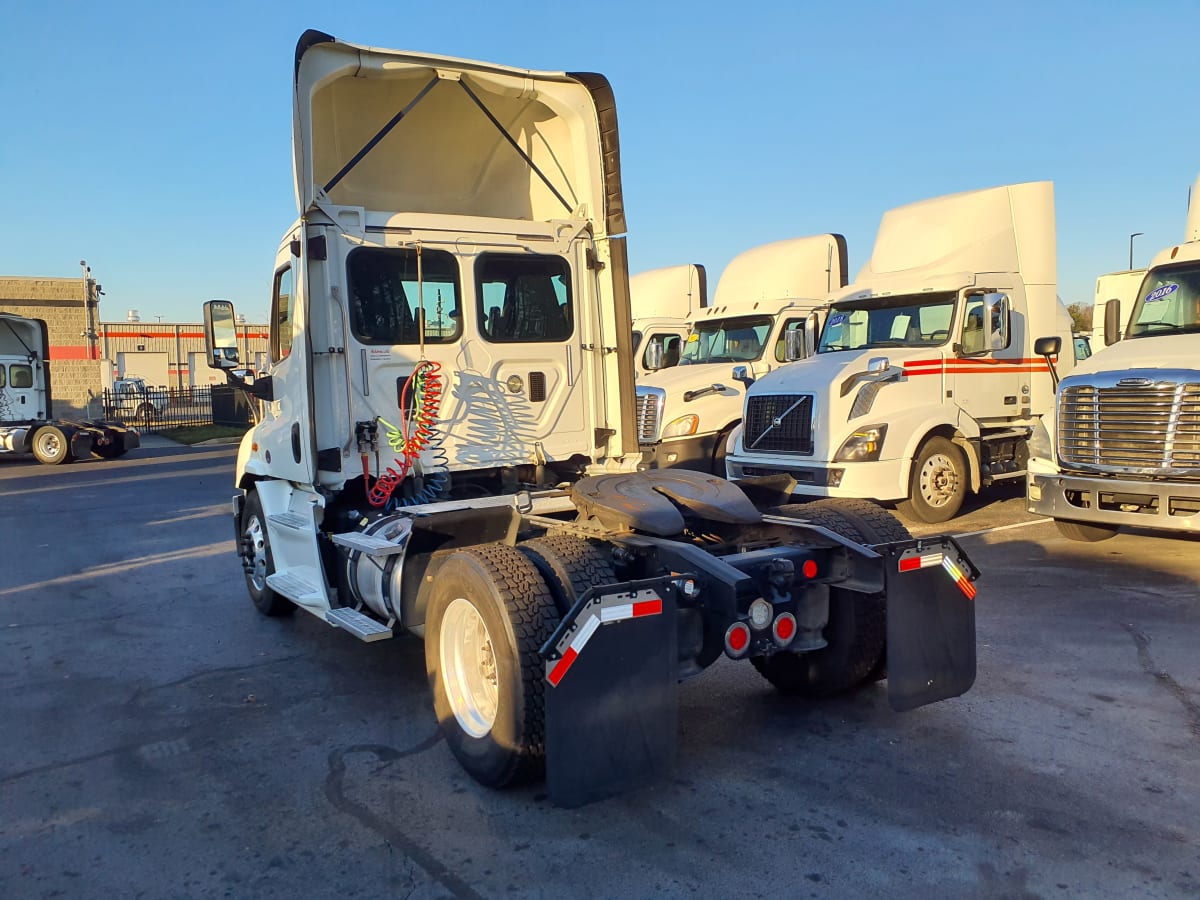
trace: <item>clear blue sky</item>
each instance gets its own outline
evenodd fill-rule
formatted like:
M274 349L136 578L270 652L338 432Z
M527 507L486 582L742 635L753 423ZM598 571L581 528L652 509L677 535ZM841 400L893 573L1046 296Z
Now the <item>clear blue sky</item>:
M1130 232L1146 232L1135 244L1135 264L1183 235L1187 188L1200 169L1200 120L1196 115L1195 47L1200 3L1103 3L609 2L293 2L284 3L40 2L2 1L5 47L0 62L1 275L75 276L84 257L105 289L101 315L117 320L134 307L144 316L196 322L203 299L229 297L254 321L264 319L274 248L295 213L290 164L291 76L295 40L309 26L357 43L442 53L530 68L602 72L616 90L632 269L699 261L708 267L711 287L731 256L757 243L836 230L849 241L851 275L865 262L884 209L935 195L1017 181L1051 179L1056 182L1060 293L1066 301L1091 301L1095 276L1127 266Z

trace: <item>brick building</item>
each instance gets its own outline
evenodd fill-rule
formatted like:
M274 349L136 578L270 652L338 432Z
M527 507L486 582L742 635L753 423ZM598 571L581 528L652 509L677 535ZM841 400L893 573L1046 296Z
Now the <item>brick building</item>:
M223 376L206 366L202 324L194 323L142 322L131 312L124 321L100 322L100 286L88 275L74 278L0 277L0 310L47 321L54 401L53 417L95 416L100 414L99 398L104 387L110 386L114 378L129 374L142 376L150 386L177 388L224 382ZM238 323L237 328L242 361L258 370L266 367L268 326Z

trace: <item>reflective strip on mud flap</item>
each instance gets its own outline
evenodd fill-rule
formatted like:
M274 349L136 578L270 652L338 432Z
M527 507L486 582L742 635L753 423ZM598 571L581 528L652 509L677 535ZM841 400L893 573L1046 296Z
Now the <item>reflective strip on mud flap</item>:
M581 616L574 632L568 631L555 647L560 657L556 660L546 662L546 677L551 686L557 687L594 633L602 624L607 625L631 619L662 614L662 598L654 590L644 589L632 594L624 593L601 596L593 599Z
M898 571L902 573L911 572L934 566L941 566L968 599L974 599L977 592L975 587L966 574L950 557L941 552L921 554L914 550L910 550L901 555L898 561Z

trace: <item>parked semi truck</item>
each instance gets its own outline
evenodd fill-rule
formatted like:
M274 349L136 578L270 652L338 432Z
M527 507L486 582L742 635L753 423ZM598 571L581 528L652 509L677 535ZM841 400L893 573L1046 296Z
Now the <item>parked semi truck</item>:
M614 96L602 75L543 72L348 44L309 30L296 47L294 175L301 219L285 232L274 263L269 369L248 388L264 402L263 415L238 448L233 521L249 594L260 613L276 617L301 609L368 644L404 631L423 637L433 706L450 750L475 780L496 787L544 774L555 802L574 805L663 771L671 761L677 733L677 683L723 657L748 660L780 690L812 696L853 689L886 673L890 703L901 710L962 693L974 681L974 565L950 537L913 540L890 514L864 503L789 505L786 486L767 479L742 488L697 472L638 472L625 231ZM239 367L232 303L212 300L204 306L209 364L229 371Z
M697 263L644 271L631 277L629 287L633 319L633 348L635 377L641 379L651 371L678 365L689 330L691 317L707 306L707 281L705 268Z
M1110 300L1116 300L1120 304L1117 308L1127 313L1138 298L1138 292L1144 280L1147 270L1143 268L1110 273L1098 276L1096 282L1092 312L1091 348L1093 353L1108 345L1105 336L1104 328L1107 305ZM1112 343L1119 341L1124 334L1124 322L1118 319L1116 333Z
M32 453L42 464L55 465L93 456L101 458L115 458L141 445L138 432L119 423L100 420L65 420L52 418L51 374L47 362L49 355L48 329L45 321L0 312L0 453Z
M745 251L730 262L721 276L712 306L692 316L690 332L677 367L661 370L639 379L637 391L638 436L648 468L678 467L725 475L725 452L729 436L740 421L746 385L784 362L785 334L793 329L815 335L811 315L830 291L846 284L846 244L842 235L826 234L774 242Z
M1062 347L1071 348L1071 317L1056 297L1055 229L1052 183L1036 182L945 196L894 209L884 214L871 258L854 283L835 294L829 305L816 354L781 367L755 382L746 393L744 420L732 442L727 468L734 479L784 472L796 480L796 494L812 497L857 497L897 503L906 514L925 522L944 522L957 514L968 492L1024 475L1029 437L1037 423L1054 409L1050 362ZM1074 358L1070 351L1058 359L1059 371L1070 371Z
M1200 198L1200 180L1191 197L1184 242L1159 251L1142 280L1126 320L1120 297L1109 298L1104 305L1105 350L1081 364L1058 385L1056 415L1035 432L1027 480L1027 508L1032 512L1052 517L1063 535L1074 540L1097 541L1113 537L1123 526L1194 533L1200 529Z

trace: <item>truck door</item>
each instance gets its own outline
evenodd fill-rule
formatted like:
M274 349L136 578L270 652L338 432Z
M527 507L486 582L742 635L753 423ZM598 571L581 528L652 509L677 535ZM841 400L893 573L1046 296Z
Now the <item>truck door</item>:
M565 459L592 446L585 433L588 420L584 388L583 350L580 291L567 257L556 254L484 252L475 259L475 317L481 340L472 349L483 378L459 396L467 402L463 413L475 438L472 453L490 455L496 463L524 463L534 460L535 444L540 444L548 459ZM491 446L478 446L478 438L490 434Z
M1020 417L1029 405L1029 394L1021 388L1030 384L1029 364L1024 359L1024 315L1010 315L1005 323L985 323L985 306L983 293L972 293L964 298L959 342L962 351L946 360L946 385L958 406L976 421L993 422ZM987 350L989 325L993 328L1003 326L1008 343L1001 349Z
M290 255L289 242L285 242L277 257L271 300L269 348L274 400L264 404L263 421L258 425L259 444L271 452L269 463L273 476L303 483L311 483L314 475L311 400L309 381L310 360L305 324L305 298L302 291L301 260Z
M40 408L37 402L37 392L34 386L40 378L41 361L37 360L4 363L0 360L0 420L18 421L46 417L49 411Z

